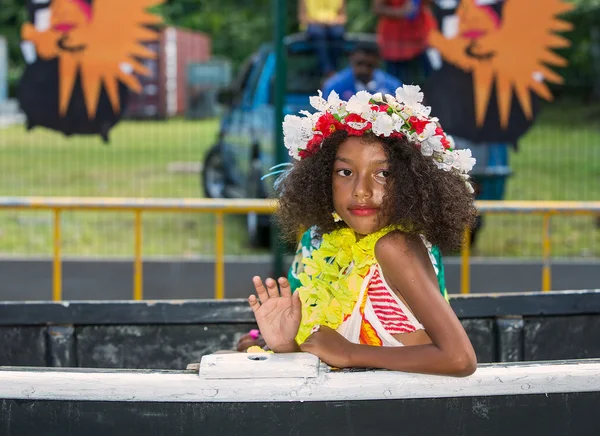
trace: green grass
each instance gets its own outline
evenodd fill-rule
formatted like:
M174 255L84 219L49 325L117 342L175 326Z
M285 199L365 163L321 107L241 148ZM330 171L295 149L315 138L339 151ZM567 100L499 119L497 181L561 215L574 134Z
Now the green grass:
M547 106L534 126L520 141L518 152L511 153L510 160L514 174L507 183L506 200L557 200L600 201L600 106L582 106L560 102ZM528 216L488 216L475 254L486 256L510 256L539 257L542 253L542 217ZM579 257L600 257L600 228L593 217L581 216L552 218L552 256Z
M218 126L218 120L190 121L177 119L166 122L121 122L111 133L111 145L103 145L98 137L74 137L70 139L44 128L27 133L20 125L0 131L0 196L102 196L198 198L203 194L199 174L169 172L168 165L174 162L202 162L206 152L214 142ZM519 145L519 151L510 155L514 174L508 182L506 199L514 200L600 200L600 106L584 107L574 104L555 103L546 109ZM63 215L63 252L67 255L90 256L132 256L133 216L123 213L68 212ZM212 255L214 249L214 219L208 214L145 214L144 219L144 256L183 256ZM485 256L506 256L537 257L541 255L541 217L489 216L474 254ZM51 215L45 212L0 211L0 255L51 255ZM553 256L600 256L600 231L591 217L561 217L553 220ZM246 254L252 252L247 246L243 220L239 217L227 218L226 250L228 254Z
M98 137L77 136L67 140L62 134L39 128L27 134L21 125L0 131L0 196L73 196L198 198L203 195L199 173L168 172L169 164L175 162L202 162L206 152L214 143L218 127L218 120L200 121L173 120L166 122L121 122L111 133L111 143L105 146ZM132 239L133 219L129 213L65 212L63 216L63 250L66 255L105 256L130 256L133 251ZM144 214L144 254L156 256L196 256L200 254L212 254L214 250L214 218L208 214L161 214ZM46 212L2 211L0 215L0 254L50 255L52 249L51 214ZM242 218L228 216L226 250L231 254L248 252Z

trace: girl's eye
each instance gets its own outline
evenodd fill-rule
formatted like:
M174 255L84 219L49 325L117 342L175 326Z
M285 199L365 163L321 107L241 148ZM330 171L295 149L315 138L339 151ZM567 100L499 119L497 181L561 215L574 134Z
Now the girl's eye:
M379 177L385 178L389 177L389 171L385 170L383 170L377 173L378 178Z
M337 174L343 177L348 177L352 175L352 171L348 169L339 169L341 170L337 170L336 173Z

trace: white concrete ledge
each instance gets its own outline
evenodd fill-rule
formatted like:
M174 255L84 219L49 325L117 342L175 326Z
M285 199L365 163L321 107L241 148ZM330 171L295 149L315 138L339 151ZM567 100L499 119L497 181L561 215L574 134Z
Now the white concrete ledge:
M472 376L464 378L433 376L387 371L332 372L321 365L315 377L293 377L294 365L290 364L289 372L284 377L256 378L250 370L247 378L212 379L202 378L197 373L177 371L65 369L0 367L0 399L102 401L193 402L252 402L331 401L386 399L402 399L563 393L600 391L600 360L575 360L571 361L482 365ZM255 361L260 371L268 371L264 361Z

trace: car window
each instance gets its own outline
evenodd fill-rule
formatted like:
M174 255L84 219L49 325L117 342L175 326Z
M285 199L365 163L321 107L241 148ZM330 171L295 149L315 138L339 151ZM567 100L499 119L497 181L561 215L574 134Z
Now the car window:
M234 86L238 89L244 89L246 86L250 77L253 65L256 61L257 54L254 54L248 58L243 62L237 75L234 82Z
M254 99L255 94L258 83L265 63L266 53L263 49L256 56L253 63L248 79L244 88L244 103L247 105L251 105Z

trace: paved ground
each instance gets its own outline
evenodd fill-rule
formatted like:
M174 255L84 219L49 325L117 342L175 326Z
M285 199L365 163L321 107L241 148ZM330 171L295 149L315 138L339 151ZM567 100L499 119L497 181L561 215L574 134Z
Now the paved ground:
M63 296L65 300L112 300L131 299L133 280L132 262L127 260L93 261L65 260L63 274L64 291ZM214 294L214 264L210 261L145 261L144 266L144 298L149 299L167 299L212 298ZM539 291L541 287L541 263L532 261L486 261L473 259L471 276L472 292L478 293L522 291ZM51 300L52 279L52 263L48 260L28 260L0 259L0 300L14 301L23 300ZM553 290L582 289L600 289L600 260L578 260L574 261L555 261L553 265ZM255 275L267 276L272 274L268 256L252 260L226 262L226 298L244 298L252 291L251 278ZM448 288L451 293L460 292L460 259L448 258L445 262Z

